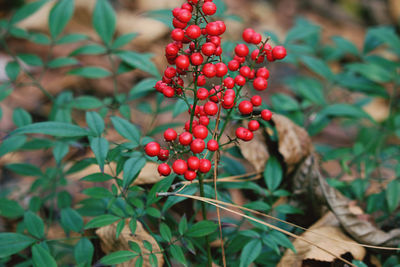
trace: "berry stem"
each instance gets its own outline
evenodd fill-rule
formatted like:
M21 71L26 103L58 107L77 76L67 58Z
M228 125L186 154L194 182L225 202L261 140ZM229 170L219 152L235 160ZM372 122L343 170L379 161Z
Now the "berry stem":
M208 262L208 266L211 267L212 265L212 260L211 249L209 241L209 237L208 234L205 238L207 254ZM203 175L200 175L198 176L199 180L199 184L201 198L205 196L204 190L204 186ZM203 203L202 201L201 205L203 220L207 220L207 213L205 205L204 201Z

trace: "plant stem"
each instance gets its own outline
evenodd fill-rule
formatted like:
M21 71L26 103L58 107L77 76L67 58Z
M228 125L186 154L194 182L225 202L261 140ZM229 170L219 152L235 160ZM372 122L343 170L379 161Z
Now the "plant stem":
M208 234L205 238L207 254L208 262L208 266L211 267L212 265L212 259L211 250ZM199 179L200 195L203 197L205 197L204 191L204 187L203 176L201 175L199 175ZM206 209L205 204L204 202L201 202L201 204L203 220L207 220L207 213Z

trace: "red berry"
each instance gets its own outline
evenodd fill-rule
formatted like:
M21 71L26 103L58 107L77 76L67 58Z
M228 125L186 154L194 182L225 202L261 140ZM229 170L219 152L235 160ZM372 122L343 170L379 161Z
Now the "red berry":
M254 131L258 130L260 126L259 122L255 120L251 120L251 122L250 120L248 124L248 128L250 131Z
M234 90L232 89L227 89L225 92L225 96L229 96L228 95L235 97L236 94Z
M189 181L191 181L195 179L197 175L196 172L189 170L187 170L184 174L184 178Z
M216 36L221 34L221 29L219 25L217 25L219 24L215 22L211 22L206 25L206 30L207 34L212 36Z
M211 162L207 159L200 159L200 163L199 170L200 172L205 173L209 172L211 168Z
M214 45L212 42L207 42L203 44L201 50L204 55L209 56L213 55L216 49L215 43Z
M269 70L267 68L263 67L261 68L259 68L256 73L257 78L258 77L261 77L265 79L268 79L269 77Z
M206 127L202 125L197 125L197 126L193 128L193 136L196 138L203 139L207 138L208 132L208 131L207 127Z
M173 18L173 26L174 28L178 28L182 29L186 28L187 24L188 23L183 22L176 18Z
M247 130L248 131L246 128L242 127L238 127L235 132L235 133L237 137L238 138L243 140L247 134Z
M207 144L207 149L211 151L215 151L218 150L219 146L217 141L212 139L208 141Z
M179 21L186 23L190 21L192 16L191 12L190 11L185 9L181 9L176 17Z
M278 59L279 60L285 58L287 53L286 54L286 50L285 47L281 46L275 46L272 50L272 55L274 59Z
M191 130L190 129L190 120L188 120L185 124L184 129L187 131ZM197 120L193 120L192 124L192 128L193 128L199 124Z
M262 98L258 95L254 95L251 99L251 103L255 106L260 106L262 103Z
M216 74L216 66L214 64L210 63L206 63L203 67L202 71L205 76L209 78L211 78L215 76Z
M237 75L234 80L237 85L241 86L245 85L246 81L245 77L244 77L241 75Z
M228 77L224 79L223 83L226 88L231 89L235 86L235 83L233 78L232 77Z
M272 116L272 112L269 110L267 109L265 109L261 111L261 115L262 119L267 121L271 120Z
M229 95L229 94L224 96L222 106L223 104L223 108L228 109L232 108L234 104L235 96L233 95Z
M238 44L235 48L235 54L239 56L240 57L246 57L248 55L249 51L249 50L247 46L248 45L242 44Z
M217 47L221 45L221 37L217 36L211 36L208 38L208 42L209 41L215 45Z
M216 70L216 76L218 77L222 77L226 75L228 71L228 69L226 65L224 63L220 62L215 64Z
M174 141L177 137L177 133L174 129L168 128L168 129L164 131L164 137L166 141Z
M169 43L166 47L165 50L166 54L170 56L176 56L178 54L179 50L178 46L177 45L173 43Z
M246 100L245 100L241 102L238 107L241 114L246 115L251 114L253 110L253 106L251 102Z
M219 20L214 22L218 25L219 29L219 35L223 34L226 30L226 26L224 22Z
M160 144L157 144L159 143L152 141L154 142L149 142L145 147L145 153L149 156L153 157L158 155L160 151Z
M254 136L253 132L247 129L245 129L246 131L245 135L243 139L244 141L248 141L252 140Z
M197 66L202 64L203 62L203 57L200 52L199 54L198 52L196 53L192 53L194 54L190 55L190 60L192 64L192 65Z
M181 7L183 9L185 9L191 12L193 11L193 9L192 5L191 5L188 3L183 3Z
M197 84L198 86L202 86L206 83L206 79L204 75L199 75L197 79Z
M195 25L190 25L186 30L186 34L189 38L193 39L197 39L201 34L201 30L199 26Z
M258 77L253 80L253 85L254 89L259 90L257 91L262 91L266 89L268 84L267 80L261 77Z
M242 36L243 40L248 43L251 43L252 39L252 37L255 32L254 30L250 28L247 28L243 31Z
M177 174L180 175L184 174L187 170L187 164L184 160L180 159L179 159L175 161L172 166L173 171Z
M169 150L165 149L160 149L160 151L158 155L157 154L158 159L162 161L166 161L168 159L169 155Z
M213 102L210 101L208 102L204 105L204 112L208 115L212 116L217 114L218 110L218 105Z
M200 139L194 139L190 145L190 148L193 153L199 153L203 152L203 151L205 148L205 144L204 140Z
M170 98L174 96L175 92L174 88L173 88L169 86L165 86L163 89L162 94L163 92L164 96Z
M251 72L251 71L250 67L246 66L242 66L239 71L240 74L245 77L249 77L249 76Z
M252 36L251 40L251 44L252 43L256 45L260 43L262 39L262 38L261 34L255 32Z
M188 158L187 162L189 169L193 170L197 170L198 169L200 165L200 161L198 157L194 156L192 156Z
M228 65L228 69L232 71L236 71L239 68L240 64L237 60L232 60L230 61L229 61Z
M245 57L242 57L235 55L233 59L234 60L238 61L240 64L244 63L246 59Z
M219 56L222 54L222 50L221 46L218 46L215 51L214 54L214 55Z
M209 95L209 93L207 89L205 88L199 88L197 91L196 95L198 99L203 100L207 99L207 98Z
M167 78L171 78L175 77L176 73L176 69L172 67L168 67L164 72L164 74Z
M212 15L216 13L217 7L213 2L205 2L202 7L202 10L205 15Z
M217 91L220 89L219 86L215 86L215 87L211 89L209 94L209 96L210 94L209 99L215 103L218 103L221 98L221 94L222 95L220 91Z
M200 124L206 126L209 124L209 118L206 116L200 116L199 121Z
M177 57L175 62L177 67L185 70L186 69L188 68L190 64L189 57L186 55L181 55Z
M179 135L179 140L180 144L185 146L190 144L192 141L192 134L188 132L184 132Z
M172 12L173 16L176 18L181 10L181 8L177 7L173 9Z
M167 176L171 173L171 169L169 165L165 163L161 163L158 167L158 170L159 174L163 176Z
M259 64L261 63L265 60L265 56L264 55L260 55L259 57L259 50L257 49L258 50L254 50L251 54L252 61L253 60L258 60L255 62Z
M172 30L171 34L171 38L176 41L182 41L184 38L184 34L185 34L183 30L179 28L175 28L177 29Z

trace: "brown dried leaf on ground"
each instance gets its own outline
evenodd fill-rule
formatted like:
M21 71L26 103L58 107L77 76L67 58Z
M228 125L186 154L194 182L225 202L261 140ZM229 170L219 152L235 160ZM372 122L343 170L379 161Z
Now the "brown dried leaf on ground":
M249 161L256 171L261 172L264 168L267 161L269 157L268 149L267 148L266 141L264 137L260 131L256 131L255 133L254 131L254 137L251 142L249 142L245 144L241 144L239 147L244 158Z
M375 121L380 122L381 122L387 119L389 115L390 111L389 103L386 99L378 97L377 97L367 104L368 105L363 106L363 110L371 116Z
M151 162L147 162L144 167L141 171L138 176L135 180L133 184L134 185L150 184L154 184L163 179L164 178L158 174L157 168L158 164L156 163Z
M337 255L342 255L346 253L351 253L354 258L358 260L362 260L366 254L366 250L342 232L338 221L333 213L329 212L306 231L300 236L324 248ZM310 244L299 239L292 242L297 252L296 254L288 248L278 265L278 267L284 267L288 266L297 267L303 266L303 261L310 260L324 262L331 262L335 261L335 257L325 252Z
M116 239L116 230L117 222L113 224L106 226L100 228L96 230L96 234L100 237L101 247L104 253L109 254L109 253L121 250L131 250L127 241L131 241L137 243L140 247L143 254L150 253L143 245L143 241L145 240L151 243L153 248L153 252L159 251L160 249L155 239L144 229L142 224L137 220L137 227L135 233L136 234L132 234L129 226L129 219L125 220L125 225L118 239ZM118 267L126 267L135 266L136 259L116 265ZM162 253L156 253L157 261L159 267L163 266L164 261ZM144 257L143 266L146 267L150 267L149 256L145 255Z

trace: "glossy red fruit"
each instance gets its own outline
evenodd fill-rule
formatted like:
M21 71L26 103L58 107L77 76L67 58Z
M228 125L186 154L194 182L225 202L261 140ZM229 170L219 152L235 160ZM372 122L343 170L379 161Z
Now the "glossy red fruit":
M235 132L235 134L237 137L238 138L243 140L244 139L246 135L248 130L246 128L242 127L238 127Z
M272 55L274 59L278 59L279 60L285 58L287 53L285 47L281 46L275 46L272 50Z
M174 96L175 95L175 91L174 88L173 88L169 86L165 86L164 88L163 86L163 90L162 92L164 96L170 98Z
M166 161L168 159L169 155L169 150L165 149L160 149L160 151L158 155L157 154L158 159L162 161Z
M174 28L178 28L182 29L186 28L187 24L187 23L181 21L176 18L172 18L174 19L172 20L173 26Z
M256 75L257 77L261 77L265 79L268 79L270 74L269 75L269 70L267 68L263 67L262 67L257 70Z
M203 151L205 148L205 144L204 140L200 139L194 139L190 145L190 148L193 153L199 153L203 152Z
M154 142L149 142L145 147L145 153L149 156L153 157L158 155L160 151L160 144L157 144L159 143L152 141Z
M241 102L240 103L238 107L241 114L246 115L251 114L253 111L253 105L250 101L244 100Z
M241 86L245 85L246 81L245 77L244 77L241 75L237 75L234 80L237 85Z
M179 28L175 28L177 29L172 30L171 34L171 38L175 41L182 41L184 38L184 34L185 34L183 30Z
M247 129L246 128L245 136L243 138L244 141L248 141L252 140L254 136L253 132Z
M237 60L232 60L228 62L228 69L232 71L236 71L239 68L240 64Z
M184 132L179 135L179 142L180 144L185 146L190 144L191 143L193 138L191 133L187 132Z
M169 165L165 163L161 163L158 167L158 171L160 175L165 176L166 176L170 175L171 171L171 169Z
M254 95L251 99L251 104L252 102L253 106L260 106L262 104L262 100L261 96L257 95Z
M203 125L197 125L197 126L193 128L193 136L196 138L203 139L207 138L208 134L208 128Z
M220 20L214 22L218 25L219 29L219 35L222 35L226 30L226 26L224 22Z
M168 128L168 129L164 131L164 137L166 141L174 141L177 137L177 133L174 129Z
M197 170L199 168L200 164L200 160L199 158L195 156L192 156L188 158L187 162L189 169L193 170Z
M179 51L179 47L175 44L174 43L170 43L166 46L165 51L166 55L171 56L175 56L177 55Z
M209 124L209 118L206 116L200 116L199 121L200 124L206 126Z
M255 32L254 30L250 28L247 28L243 31L242 36L243 40L248 43L251 43L252 39L252 37Z
M201 30L199 26L195 25L192 25L188 26L186 30L186 34L188 37L192 39L196 39L200 37L201 35Z
M246 44L238 44L237 46L236 44L235 51L234 49L236 55L240 57L246 57L248 55L249 51L249 49Z
M234 60L238 61L240 64L244 63L246 59L246 57L242 57L235 55L233 59Z
M228 71L227 65L222 62L220 62L215 64L216 70L216 76L218 77L222 77L226 75Z
M211 89L209 95L209 99L215 103L218 103L221 98L222 95L220 91L218 90L220 89L219 86L215 86L215 87Z
M197 84L198 86L202 86L205 85L206 81L206 79L204 75L199 75L197 79Z
M226 95L225 95L223 99L222 106L223 104L223 108L228 109L232 108L234 105L235 96L233 95L228 95L230 94Z
M183 3L181 7L183 9L185 9L191 12L193 11L193 6L188 3Z
M202 7L202 10L205 15L212 15L216 13L217 7L213 2L205 2Z
M180 175L184 174L187 170L188 169L186 161L185 161L181 159L177 159L173 164L172 167L173 171L177 174Z
M249 77L249 76L251 72L251 71L250 67L246 66L242 66L239 71L240 74L245 77Z
M256 63L258 64L262 63L265 59L265 56L264 55L260 55L259 57L259 49L254 50L251 54L252 61L253 60L257 60Z
M226 77L223 82L224 86L229 89L231 89L235 86L235 82L233 78L231 77Z
M176 66L181 69L185 69L184 70L188 68L190 64L189 57L186 55L180 55L176 58L175 62Z
M215 36L220 35L222 33L221 30L220 25L218 23L214 22L211 22L206 25L206 31L208 35Z
M217 71L215 65L211 63L206 63L203 67L202 72L206 77L211 78L215 76Z
M184 177L187 181L191 181L195 179L197 175L195 171L188 170L184 173Z
M218 150L219 146L217 141L212 139L208 141L207 144L207 149L211 151L215 151Z
M190 21L192 17L192 15L190 11L186 9L181 9L177 15L176 18L180 21L186 23Z
M266 89L268 84L267 80L261 77L258 77L253 80L253 86L255 90L262 91Z
M259 122L255 120L251 120L251 122L250 120L248 124L248 128L250 131L254 131L258 130L260 126Z
M257 45L261 42L262 38L261 34L260 34L256 32L252 35L251 39L251 43L252 43L256 45Z
M199 170L200 172L205 173L209 172L211 168L211 162L207 159L200 159L200 163Z
M172 67L169 67L164 71L164 75L168 78L172 78L176 76L176 69Z
M212 116L217 114L218 110L218 106L214 102L208 101L209 102L205 103L204 107L204 111L207 115Z
M210 36L207 40L212 43L217 47L221 45L221 37L217 36Z
M207 99L207 98L209 95L209 93L207 89L205 88L199 88L197 91L196 95L198 99L203 100Z
M190 60L192 64L192 65L197 66L202 64L203 62L203 56L201 55L202 54L197 52L190 55Z
M184 129L187 131L191 130L190 129L190 120L188 120L185 124ZM200 123L196 120L193 120L192 124L192 128L193 128L199 124Z
M212 42L207 42L202 45L201 50L204 55L209 56L213 55L216 49L215 43L214 45Z
M267 121L271 120L272 116L272 112L269 110L267 109L265 109L261 111L261 115L262 119Z

